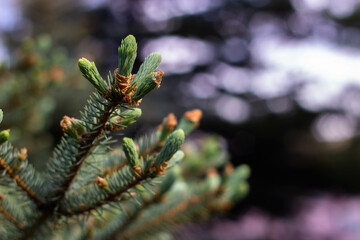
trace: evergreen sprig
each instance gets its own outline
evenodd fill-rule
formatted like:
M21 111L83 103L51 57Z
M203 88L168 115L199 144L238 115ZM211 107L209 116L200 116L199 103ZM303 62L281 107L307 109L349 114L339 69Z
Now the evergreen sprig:
M200 110L187 111L178 124L174 114L168 114L156 131L135 140L125 137L121 146L113 146L118 140L114 137L120 131L133 124L140 118L142 112L138 105L146 94L161 85L163 71L157 71L161 58L160 53L152 53L147 57L136 75L131 74L136 55L137 47L135 38L130 35L122 41L118 51L119 61L117 70L111 71L104 81L94 63L84 58L79 59L78 63L81 74L94 86L96 91L89 99L81 114L81 119L64 116L60 124L64 134L48 162L44 172L39 172L27 161L27 149L16 149L9 142L10 130L0 130L0 239L70 239L105 239L109 238L128 239L142 239L150 235L154 237L161 232L166 232L175 224L189 221L205 212L221 212L243 197L248 189L246 180L250 172L245 165L234 170L230 167L225 167L225 173L221 175L213 168L225 164L223 149L209 144L197 155L202 167L194 167L194 163L181 149L186 135L198 126L202 114ZM189 172L195 172L194 178L187 178ZM0 124L4 114L0 109ZM212 153L214 160L204 153ZM204 179L204 171L209 172ZM206 157L212 161L205 162Z

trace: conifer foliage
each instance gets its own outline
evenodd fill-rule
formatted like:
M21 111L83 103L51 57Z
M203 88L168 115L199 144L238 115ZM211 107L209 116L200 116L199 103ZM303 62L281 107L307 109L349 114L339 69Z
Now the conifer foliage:
M185 136L198 126L201 116L201 110L195 110L185 113L178 124L175 115L169 114L155 132L134 140L124 136L121 146L114 145L116 134L136 121L141 115L140 102L151 91L161 85L163 71L157 71L162 56L158 53L152 53L144 61L136 75L132 71L137 51L137 45L134 36L130 35L122 41L118 51L119 61L118 68L103 79L97 69L95 63L83 58L78 61L79 68L84 77L93 85L96 91L89 99L79 119L64 116L60 124L64 134L48 162L45 172L39 172L28 163L26 149L16 149L8 142L10 130L0 130L0 239L157 239L161 236L169 236L175 225L205 217L212 212L221 212L228 209L246 194L248 188L246 180L249 175L249 168L245 165L233 168L217 141L204 141L203 145L196 150L189 151L189 156L180 149L184 142ZM219 166L224 169L223 174L218 173ZM0 109L0 124L3 118L3 113Z

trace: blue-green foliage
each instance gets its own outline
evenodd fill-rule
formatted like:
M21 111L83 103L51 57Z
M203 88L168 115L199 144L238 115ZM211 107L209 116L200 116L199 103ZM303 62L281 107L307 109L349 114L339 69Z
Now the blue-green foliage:
M141 115L141 109L133 107L148 93L159 85L163 72L155 72L161 60L160 53L152 53L147 57L133 80L127 77L125 84L129 84L127 93L115 90L115 85L122 87L123 82L115 83L114 77L110 74L105 82L98 72L94 63L83 58L78 61L80 70L88 81L95 87L96 91L90 98L81 115L81 119L65 118L62 125L64 134L48 162L44 173L39 173L27 162L26 150L18 151L8 141L9 131L0 131L0 239L70 239L97 239L114 238L118 232L123 238L142 239L150 235L155 238L159 234L169 234L168 230L175 224L190 221L195 216L202 216L210 210L209 206L227 206L242 198L248 190L246 180L251 172L246 165L235 169L233 174L219 175L213 168L205 178L203 173L210 168L218 167L226 162L222 149L211 146L202 150L216 157L213 161L208 154L198 154L202 167L195 167L187 162L179 166L184 157L184 152L180 150L185 138L198 124L198 120L184 122L174 131L176 119L164 134L161 129L169 126L164 121L160 129L134 141L130 138L123 138L123 146L113 146L117 141L116 135L121 130L136 122ZM129 77L136 57L137 45L134 37L130 35L123 40L118 50L119 57L118 74ZM196 172L194 178L186 177L191 170ZM128 93L133 94L131 99L137 103L129 102ZM0 109L0 123L3 117ZM136 87L135 93L130 91ZM210 161L204 162L207 157ZM219 207L218 211L224 210Z

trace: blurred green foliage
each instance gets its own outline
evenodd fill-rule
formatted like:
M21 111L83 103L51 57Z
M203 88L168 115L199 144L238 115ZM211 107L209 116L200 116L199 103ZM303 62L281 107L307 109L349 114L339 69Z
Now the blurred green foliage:
M64 48L53 46L51 37L47 35L43 35L35 39L29 38L23 41L19 47L14 50L11 62L5 62L0 65L0 88L2 92L0 96L0 104L5 114L3 125L6 128L11 128L11 141L20 146L28 146L37 158L43 158L49 153L54 141L53 136L48 132L54 121L52 120L53 114L57 107L58 101L62 98L58 94L59 91L65 91L68 89L78 89L82 86L77 81L78 76L70 66L73 62Z

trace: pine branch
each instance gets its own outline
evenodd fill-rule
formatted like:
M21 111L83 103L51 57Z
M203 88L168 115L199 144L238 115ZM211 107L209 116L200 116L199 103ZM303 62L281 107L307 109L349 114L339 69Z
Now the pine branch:
M9 176L9 177L13 179L17 184L29 197L31 199L38 205L40 205L44 203L43 199L37 195L36 195L34 191L32 191L28 185L16 174L6 162L3 158L0 157L0 168L4 169Z
M62 214L69 216L81 214L95 209L109 202L116 201L124 193L130 189L148 179L156 178L164 173L169 164L169 161L180 148L184 140L184 132L181 130L176 130L167 139L161 151L156 157L152 156L148 156L146 159L142 159L138 166L127 166L119 171L103 180L101 184L87 186L82 194L78 192L68 196L62 203L60 210ZM79 202L78 206L72 207L76 202Z
M136 56L137 46L134 36L130 36L123 40L118 50L119 61L118 68L111 72L104 81L94 63L83 58L78 61L79 67L83 75L96 89L96 93L91 96L81 115L81 120L65 116L60 124L65 133L52 155L43 178L26 160L26 151L16 151L7 142L9 138L9 130L0 131L0 171L5 177L0 180L0 189L5 196L0 193L0 218L6 223L6 227L0 227L0 231L5 233L7 239L32 240L55 237L54 239L68 238L81 239L94 237L98 239L104 237L115 236L119 230L122 238L137 238L170 227L174 224L184 222L205 211L222 211L244 195L249 190L245 181L249 174L249 170L246 166L235 170L230 169L222 179L213 169L206 179L202 179L204 175L198 175L196 179L184 180L184 169L201 164L196 170L202 170L221 161L213 161L205 154L201 156L201 161L196 161L181 167L175 167L169 173L169 168L175 166L184 156L184 152L179 150L184 141L185 135L198 126L201 115L201 110L194 110L186 113L177 126L177 119L170 113L156 131L134 142L131 138L123 138L122 147L113 149L112 145L116 140L112 133L123 129L136 121L141 116L141 109L137 107L145 95L160 85L164 72L156 70L162 57L157 53L152 53L144 61L136 75L131 73ZM208 143L206 152L218 159L218 155L214 154L222 151ZM90 225L96 229L95 237L92 230L83 228ZM0 110L0 123L3 116Z
M69 176L66 181L64 181L60 187L59 191L61 192L60 199L64 196L73 180L74 180L78 172L85 160L90 154L92 150L96 143L96 140L100 137L104 130L105 126L111 115L114 110L116 109L117 103L109 103L109 105L105 106L104 112L99 119L96 125L96 128L92 129L91 133L83 136L79 141L79 145L80 153L77 155L75 160L76 164L73 164L68 173Z
M217 212L221 212L227 209L236 201L242 198L247 191L245 180L249 177L249 168L245 165L241 165L234 170L226 172L225 178L221 178L215 169L209 169L208 171L206 180L196 185L190 184L191 190L187 189L183 189L183 191L190 192L189 196L184 198L184 193L180 193L170 196L172 199L163 204L159 205L144 212L141 218L136 221L126 230L118 234L119 239L142 239L144 235L149 233L153 234L158 231L168 230L173 225L190 221L195 217L198 219L202 214L210 211Z
M166 117L164 118L162 123L157 131L151 134L150 136L139 139L138 141L140 156L144 156L160 151L166 139L172 132L177 125L177 129L182 129L186 135L188 134L196 128L199 124L202 114L201 110L197 109L193 109L195 110L189 111L184 113L184 116L180 120L178 127L177 124L177 120L175 116L171 113Z
M141 175L137 174L127 175L126 178L120 176L123 176L124 168L109 177L112 178L106 181L110 182L115 181L121 179L121 183L127 182L121 187L112 192L110 192L95 184L93 184L89 187L86 188L83 192L85 196L78 196L81 194L80 192L76 193L78 199L88 199L92 194L94 200L95 194L97 194L96 201L89 204L80 203L76 208L72 208L64 207L60 208L60 213L66 216L71 216L83 214L100 207L107 203L114 201L117 201L122 194L128 192L129 190L152 176L149 172ZM71 195L70 194L67 200L66 198L66 202L72 202ZM64 202L62 206L67 206Z
M116 215L103 227L95 230L95 235L92 234L88 235L86 239L98 240L105 239L115 239L117 232L123 232L138 219L142 212L146 211L150 207L156 204L160 204L166 199L166 195L173 185L178 178L178 174L174 171L170 171L160 178L161 181L162 182L155 186L145 190L140 187L136 191L133 198L128 201L129 202L124 203L125 207L120 214ZM93 227L87 231L85 231L89 233L94 232Z
M18 228L21 230L23 228L23 224L19 223L14 216L12 216L8 211L7 212L3 206L0 206L0 213L4 215L4 217L10 221L12 223ZM4 198L4 195L2 194L0 194L0 202L1 204Z
M139 155L142 157L146 156L150 154L158 152L161 148L163 144L164 143L159 140L158 135L159 135L157 131L152 133L148 136L146 136L138 140L137 142L140 147L139 148Z
M180 201L179 203L163 212L153 217L143 224L138 225L134 228L129 230L126 232L118 232L119 239L129 239L137 236L151 229L160 224L166 223L168 221L176 221L175 215L176 216L185 212L186 211L191 211L191 208L204 203L211 201L211 198L217 195L219 193L216 191L210 191L202 195L194 195L184 201ZM180 222L182 221L177 221Z
M98 175L101 177L105 177L111 175L115 172L126 166L127 163L123 151L122 153L122 149L119 147L116 148L112 150L111 154L108 154L106 158L101 162L101 168L102 170L100 174Z
M127 162L123 151L121 147L120 147L113 149L113 153L104 160L102 166L103 171L100 175L101 177L105 177L111 175L115 172L120 170L127 165ZM141 137L137 140L135 142L138 147L139 156L141 157L145 157L151 154L151 153L155 153L154 149L158 142L157 137L158 133L156 131L152 133ZM144 154L145 151L148 151L148 154Z
M150 199L146 199L141 202L141 205L135 201L131 202L133 206L125 213L123 213L118 217L116 217L103 228L96 232L95 236L90 238L91 239L92 240L111 239L116 239L116 236L118 232L125 232L126 229L137 220L140 215L141 217L141 213L147 209L154 204L158 203L160 199L158 194L152 198ZM89 239L89 238L85 238L85 239Z
M54 201L59 202L69 190L70 185L71 185L85 161L93 151L94 147L101 143L102 137L106 131L105 127L109 120L112 114L116 109L118 107L119 103L106 100L98 94L94 94L94 98L90 99L87 107L85 107L85 111L82 115L82 119L85 130L77 139L66 134L59 145L48 165L48 171L45 178L48 179L52 186L48 195ZM95 116L91 116L91 114L95 114Z

